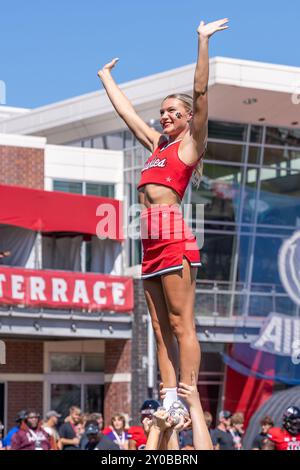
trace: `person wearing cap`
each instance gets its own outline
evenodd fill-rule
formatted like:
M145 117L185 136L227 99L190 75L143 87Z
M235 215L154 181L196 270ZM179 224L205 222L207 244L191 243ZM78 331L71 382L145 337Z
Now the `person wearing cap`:
M17 433L13 435L11 442L11 450L51 450L50 437L41 426L40 415L34 410L32 409L27 412L25 419L22 423Z
M120 450L120 447L114 442L101 432L97 421L86 421L85 432L86 440L84 445L80 445L81 450Z
M17 413L15 421L17 423L16 426L9 430L8 434L5 437L2 442L3 446L4 449L9 450L11 449L11 440L14 434L16 434L19 430L22 423L25 419L27 412L26 410L22 410Z
M219 414L219 423L217 427L211 432L211 436L213 444L215 450L235 450L234 441L230 431L232 413L227 410L222 410Z
M145 448L147 441L147 437L149 433L153 414L160 407L160 403L157 400L149 399L145 400L140 410L140 420L143 426L131 426L128 430L129 450L142 450Z
M46 413L44 424L43 422L42 427L47 433L50 437L51 447L52 450L62 450L62 446L59 434L57 430L58 419L62 416L54 410L51 410Z

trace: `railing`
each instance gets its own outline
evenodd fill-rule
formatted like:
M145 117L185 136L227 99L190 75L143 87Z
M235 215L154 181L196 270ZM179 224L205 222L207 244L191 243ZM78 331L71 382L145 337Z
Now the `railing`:
M226 318L247 317L265 317L272 312L295 316L299 315L299 309L289 297L282 289L280 285L270 284L252 284L249 290L244 283L237 283L234 288L230 282L197 280L196 287L196 298L195 311L197 316L218 317Z

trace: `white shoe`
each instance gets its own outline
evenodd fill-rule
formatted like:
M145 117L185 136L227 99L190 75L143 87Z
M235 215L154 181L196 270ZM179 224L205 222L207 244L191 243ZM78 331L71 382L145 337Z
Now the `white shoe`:
M183 416L189 415L189 413L187 409L183 404L182 402L177 400L178 401L173 402L172 405L168 411L169 414L172 418L176 424L178 424L180 420L180 417Z

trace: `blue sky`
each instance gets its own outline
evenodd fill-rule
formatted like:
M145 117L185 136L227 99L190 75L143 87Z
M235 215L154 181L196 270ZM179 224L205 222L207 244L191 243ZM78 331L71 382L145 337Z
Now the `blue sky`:
M173 0L109 0L0 0L1 25L0 30L0 79L6 82L6 104L10 106L36 107L99 89L97 69L111 58L118 56L120 60L114 75L119 83L195 62L197 46L196 29L201 19L208 21L225 17L230 17L230 30L220 33L211 39L210 56L214 55L300 66L299 40L300 2L296 0L252 0L245 2L234 0L187 0L183 1Z

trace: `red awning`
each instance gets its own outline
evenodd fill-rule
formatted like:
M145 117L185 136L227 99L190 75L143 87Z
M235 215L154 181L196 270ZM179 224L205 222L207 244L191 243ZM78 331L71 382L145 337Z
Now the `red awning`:
M123 240L122 220L122 202L114 199L103 197L88 196L59 192L30 189L17 186L4 185L0 185L0 224L12 225L36 231L40 231L44 233L55 232L72 232L92 235L96 235L119 241Z

